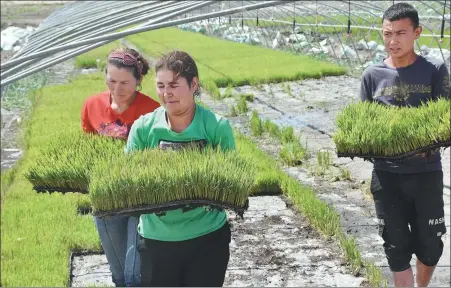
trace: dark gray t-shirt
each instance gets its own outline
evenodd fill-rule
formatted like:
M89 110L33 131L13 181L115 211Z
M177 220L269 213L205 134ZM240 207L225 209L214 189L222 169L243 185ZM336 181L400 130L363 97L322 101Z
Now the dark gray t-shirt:
M418 56L414 63L406 67L400 68L393 68L388 66L383 62L369 66L365 70L362 77L360 95L362 101L377 101L387 105L402 106L418 106L423 102L436 99L439 96L450 97L449 78L449 74L446 65L440 61L426 59L422 56ZM440 170L442 169L440 151L431 155L426 159L419 155L396 161L386 161L378 160L374 162L374 169L400 173L417 173Z

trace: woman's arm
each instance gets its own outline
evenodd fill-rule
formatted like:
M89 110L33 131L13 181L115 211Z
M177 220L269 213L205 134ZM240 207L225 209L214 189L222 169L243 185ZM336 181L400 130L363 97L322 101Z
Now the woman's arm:
M221 150L225 151L230 150L235 150L236 144L235 146L235 141L233 133L233 130L228 120L224 118L222 118L218 123L217 129L216 130L215 145L220 145L221 149Z
M145 145L141 130L142 130L143 122L143 116L142 116L136 120L133 124L131 128L128 136L127 143L125 148L125 152L127 153L138 150L142 150L145 149Z

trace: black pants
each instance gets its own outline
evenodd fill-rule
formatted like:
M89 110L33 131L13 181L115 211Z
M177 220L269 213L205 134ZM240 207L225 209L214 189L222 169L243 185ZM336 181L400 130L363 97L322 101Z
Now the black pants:
M229 244L231 240L230 226L227 222L225 225L216 231L197 238L184 241L173 242L159 241L141 237L138 247L141 258L141 286L171 286L206 287L204 286L217 287L222 287L224 280L230 255L229 250Z
M377 216L379 220L379 235L384 239L384 248L390 268L393 272L400 272L409 268L413 252L421 262L428 266L436 266L443 252L443 243L440 237L446 233L443 196L443 171L437 171L413 174L400 174L382 171L374 169L370 188L374 198Z

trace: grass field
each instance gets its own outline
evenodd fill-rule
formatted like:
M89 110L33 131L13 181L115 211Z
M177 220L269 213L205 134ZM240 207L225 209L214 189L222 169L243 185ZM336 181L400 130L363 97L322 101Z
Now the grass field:
M189 53L195 60L198 67L202 83L212 81L219 87L236 86L261 83L279 82L309 78L319 78L323 76L340 75L345 73L345 69L334 64L316 60L306 56L298 56L284 52L272 50L266 48L227 41L173 28L166 28L127 37L127 39L133 43L146 54L156 58L163 53L176 49L183 50Z

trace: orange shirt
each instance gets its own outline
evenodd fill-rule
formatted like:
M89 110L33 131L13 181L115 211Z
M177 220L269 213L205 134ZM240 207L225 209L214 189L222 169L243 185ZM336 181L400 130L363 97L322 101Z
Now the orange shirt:
M84 103L81 115L82 124L82 128L84 132L96 133L100 135L110 136L116 138L127 139L131 126L140 116L152 112L161 105L158 102L147 96L139 92L138 91L136 97L130 106L123 113L119 114L112 109L110 105L110 91L105 91L89 97Z

